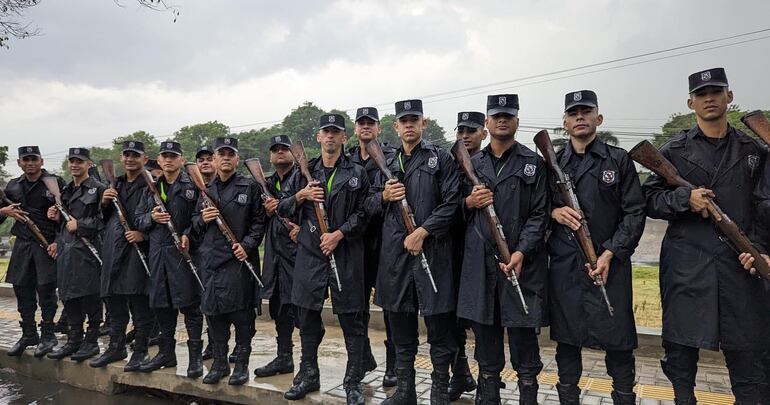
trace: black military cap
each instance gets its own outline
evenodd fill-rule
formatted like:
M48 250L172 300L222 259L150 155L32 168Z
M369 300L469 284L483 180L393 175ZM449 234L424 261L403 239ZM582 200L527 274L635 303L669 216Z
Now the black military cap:
M519 104L518 94L500 94L498 95L490 95L487 99L487 115L491 116L502 113L506 113L514 116L518 116Z
M728 80L724 68L713 68L691 74L688 79L689 83L689 93L692 93L704 87L709 86L728 87Z
M202 145L197 151L195 157L196 159L200 157L200 155L204 154L208 154L213 155L213 150L210 146L206 145Z
M363 107L357 109L355 120L356 122L360 119L364 117L370 118L375 121L379 121L378 110L374 107Z
M287 147L290 147L292 143L291 140L288 135L276 135L271 138L271 141L269 149L270 150L272 150L275 146L279 145Z
M418 99L411 100L407 100L399 101L395 103L396 119L409 115L423 116L423 110L422 101Z
M72 158L76 158L85 161L90 160L90 151L86 148L78 147L74 147L76 148L70 148L67 157L68 160Z
M238 153L238 139L231 137L219 137L215 139L214 147L214 151L217 151L223 148L228 148L232 150L236 153Z
M159 154L166 153L171 153L179 155L182 155L182 150L181 145L177 142L168 140L161 142L160 147Z
M148 170L162 170L158 163L156 159L148 159L147 163L145 164L145 168Z
M457 127L463 126L473 128L480 128L484 127L485 114L478 112L459 112L457 116Z
M22 146L18 148L18 155L19 159L21 159L27 156L34 156L41 157L41 155L40 150L38 146Z
M598 108L598 99L596 93L590 90L579 90L581 91L570 92L565 95L565 112L577 106L587 106L595 108Z
M144 145L141 141L137 141L127 140L129 141L124 141L122 145L122 152L131 151L141 154L145 153Z
M319 122L320 129L322 129L333 126L343 131L345 130L345 120L343 116L339 114L325 114L320 117Z

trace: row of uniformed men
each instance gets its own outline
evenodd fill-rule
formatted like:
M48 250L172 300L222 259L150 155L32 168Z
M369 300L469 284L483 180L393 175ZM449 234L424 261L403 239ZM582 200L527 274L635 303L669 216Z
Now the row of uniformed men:
M64 187L63 200L76 219L62 224L51 256L57 256L58 286L72 329L67 343L49 356L86 358L94 355L95 334L82 341L84 312L90 316L100 293L116 319L108 350L93 362L99 365L126 358L124 333L130 310L137 332L137 345L125 369L147 371L175 365L174 330L178 311L185 315L190 355L189 377L202 376L201 310L206 316L215 359L203 382L214 383L230 373L227 359L230 324L236 327L235 369L230 384L246 383L255 307L266 297L276 324L278 351L277 359L254 371L259 377L294 371L291 336L295 324L299 326L302 349L301 367L285 397L296 400L321 387L316 354L324 334L320 311L329 292L344 335L348 358L344 383L349 403L364 403L360 379L376 366L367 337L369 296L374 287L376 304L384 308L387 328L387 370L383 383L397 388L386 404L416 403L414 364L418 344L417 315L424 317L433 365L431 403L444 404L476 388L476 403L499 404L500 374L504 366L503 337L507 330L513 367L517 371L520 403L536 403L541 362L536 332L547 324L557 345L558 391L562 404L579 403L582 346L606 350L607 373L613 378L613 402L634 404L636 334L632 303L630 258L642 234L646 215L671 221L660 262L665 357L660 364L674 386L677 403L693 403L698 349L724 350L736 400L745 404L759 403L768 316L767 286L748 272L754 258L736 258L701 213L712 190L723 208L744 229L752 229L753 212L770 219L770 180L764 170L765 152L755 141L726 124L726 109L732 98L723 69L712 69L691 75L689 105L696 114L699 126L675 136L661 151L692 184L708 184L711 190L668 187L657 175L641 186L633 163L626 152L596 139L596 129L602 122L596 94L587 90L566 94L564 124L571 142L557 154L559 165L571 176L599 256L597 267L588 271L573 232L580 227L580 215L564 205L541 157L515 140L519 105L517 95L489 96L486 113L459 113L457 134L469 151L477 175L486 186L469 186L448 152L421 139L425 123L420 99L397 102L395 127L402 145L383 148L394 179L387 180L363 146L381 132L376 108L358 109L354 128L361 145L343 153L347 135L343 117L331 113L320 117L321 156L308 162L312 183L296 172L286 136L274 136L270 149L274 171L265 190L235 172L239 159L236 138L220 138L212 149L202 147L195 156L208 184L207 192L220 208L201 208L201 197L182 168L181 148L174 142L162 142L158 162L162 171L156 183L164 208L160 209L143 189L144 152L139 142L126 142L121 160L126 173L111 190L87 177L87 149L73 148L68 155L73 182ZM40 154L36 153L19 152L25 175L11 182L7 191L35 219L47 210L49 220L60 220L50 198L24 166ZM19 237L12 258L30 270L47 257L18 223L13 232ZM499 266L488 223L481 210L493 204L513 255ZM174 223L184 245L194 253L204 285L202 297L163 223ZM474 330L479 367L478 388L470 373L464 349L467 326ZM161 328L160 352L151 360L146 359L146 338L151 321L151 307ZM266 236L262 290L241 262L259 263L257 247ZM111 207L115 197L122 202L136 231L123 231ZM417 230L407 235L398 204L405 197L413 211ZM97 243L103 227L102 269L78 238L85 237ZM221 213L241 242L229 245L214 223ZM330 232L321 234L313 202L326 204ZM592 279L601 274L615 314L610 315ZM517 273L528 312L523 307L503 269ZM148 253L150 276L146 275L131 243L137 243ZM328 257L333 254L343 290L339 290ZM437 290L421 266L420 255L424 253ZM5 208L0 213L14 217L20 208ZM10 281L22 288L24 279L17 276ZM479 149L488 134L491 144Z

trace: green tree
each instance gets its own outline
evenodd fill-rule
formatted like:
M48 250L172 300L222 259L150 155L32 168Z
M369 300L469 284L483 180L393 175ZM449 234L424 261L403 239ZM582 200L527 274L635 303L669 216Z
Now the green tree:
M301 140L305 146L317 144L315 137L319 129L318 123L320 116L326 113L326 112L312 103L313 102L306 101L285 117L281 123L280 129L294 141Z
M694 112L686 114L677 113L671 116L667 122L663 125L661 133L654 135L652 142L656 147L659 147L668 141L673 136L683 131L686 131L696 126L696 117ZM738 105L733 104L728 107L727 116L729 124L734 127L755 138L755 134L746 127L739 119L748 112L740 109ZM766 117L770 117L770 110L762 110Z
M217 121L210 121L210 122L183 127L174 133L173 140L180 143L183 153L187 160L192 161L198 148L203 145L212 145L217 137L224 137L230 134L229 127Z
M10 175L5 169L8 159L8 147L8 145L0 146L0 187L5 187L7 181L10 177Z
M113 155L119 157L122 152L122 144L126 141L139 141L144 144L145 152L148 157L152 159L156 158L159 150L159 143L156 138L146 131L140 130L129 135L118 137L113 140Z

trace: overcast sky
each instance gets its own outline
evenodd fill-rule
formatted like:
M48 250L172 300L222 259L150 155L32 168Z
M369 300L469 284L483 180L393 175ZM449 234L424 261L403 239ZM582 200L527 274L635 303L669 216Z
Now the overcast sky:
M172 15L139 8L134 0L122 0L123 8L108 0L45 0L28 13L28 19L40 28L42 35L10 43L10 49L0 51L0 144L9 144L12 159L19 145L39 144L50 168L58 167L68 146L108 145L111 139L142 129L162 137L184 126L217 119L237 131L264 126L249 124L278 121L306 99L325 109L384 104L380 113L392 112L394 100L421 97L509 80L770 28L770 2L763 0L742 1L739 6L727 1L618 0L614 1L231 1L175 0L181 14L174 24ZM743 108L770 108L770 82L768 76L770 38L632 66L591 73L596 70L637 60L424 99L426 113L451 132L458 110L485 110L485 94L519 93L521 125L537 127L560 126L565 92L590 88L597 92L606 130L654 133L672 113L686 112L687 74L707 68L725 66L737 103ZM765 33L649 57L643 60L770 35ZM518 139L532 146L533 129L522 128ZM622 147L631 147L639 138L623 137Z

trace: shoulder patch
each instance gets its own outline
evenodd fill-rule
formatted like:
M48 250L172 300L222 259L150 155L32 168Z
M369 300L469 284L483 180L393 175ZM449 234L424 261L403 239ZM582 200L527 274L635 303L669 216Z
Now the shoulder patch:
M534 164L528 163L526 164L525 164L523 172L525 176L531 177L535 175L536 171L536 165Z
M88 189L88 194L96 194L97 190L97 188L95 187Z
M358 186L359 182L359 181L358 177L351 177L348 182L348 183L351 187L355 187Z
M195 196L195 192L193 189L189 189L185 191L185 197L188 199L193 199Z
M606 170L602 172L602 181L607 184L611 184L615 181L616 177L616 171L612 170Z
M429 168L433 168L437 167L438 162L438 158L437 156L433 156L428 159L427 164Z
M248 201L248 195L244 193L240 193L242 194L238 194L237 199L238 203L243 204L247 203Z
M753 171L757 169L759 165L759 156L751 154L747 156L747 162L750 169Z

